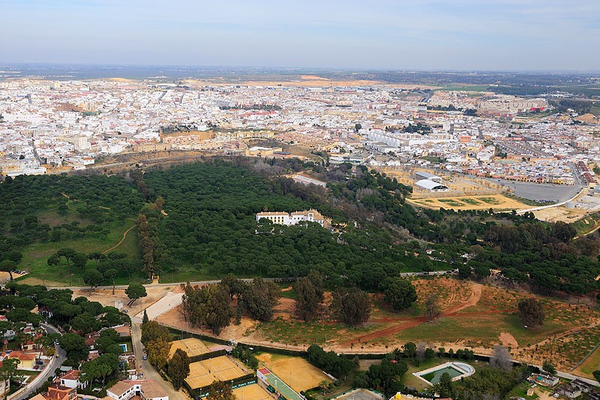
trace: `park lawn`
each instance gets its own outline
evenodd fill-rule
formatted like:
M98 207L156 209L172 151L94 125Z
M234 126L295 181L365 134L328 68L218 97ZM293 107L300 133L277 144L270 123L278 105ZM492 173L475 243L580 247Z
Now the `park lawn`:
M71 248L81 253L102 252L117 244L122 238L124 232L132 226L135 222L131 220L113 222L111 232L104 238L86 238L69 240L58 242L53 242L35 243L24 249L23 258L18 267L29 272L26 276L20 279L34 278L56 282L62 282L71 286L79 286L84 285L81 275L82 271L70 267L58 266L48 266L47 259L60 248ZM124 243L113 251L126 253L130 259L139 260L139 254L137 250L137 238L129 236L136 236L134 232L129 233Z

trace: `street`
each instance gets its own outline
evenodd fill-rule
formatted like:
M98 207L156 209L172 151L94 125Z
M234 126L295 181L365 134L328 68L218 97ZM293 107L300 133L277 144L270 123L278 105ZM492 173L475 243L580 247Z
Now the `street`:
M9 397L10 400L23 400L32 397L33 393L47 381L48 377L54 374L54 371L62 365L66 358L66 352L57 345L56 346L56 355L45 369L30 383L26 387L24 391L17 394L13 397ZM42 323L41 326L46 329L48 333L60 333L56 328L51 325Z
M189 400L189 397L182 391L176 391L170 383L165 381L149 362L147 360L143 360L144 351L141 341L141 319L132 317L131 337L135 356L137 369L144 374L144 379L151 379L161 386L168 395L170 400Z

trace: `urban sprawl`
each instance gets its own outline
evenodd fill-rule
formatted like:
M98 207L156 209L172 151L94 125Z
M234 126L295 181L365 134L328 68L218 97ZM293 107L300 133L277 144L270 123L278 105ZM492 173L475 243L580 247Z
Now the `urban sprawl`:
M323 86L263 85L220 85L191 80L169 83L154 80L136 81L117 79L83 81L57 81L26 79L17 79L0 82L0 174L9 175L57 173L86 168L108 157L124 153L189 150L212 154L285 157L295 156L293 148L303 148L327 158L332 163L366 164L374 167L395 168L407 165L429 167L486 178L566 185L583 185L595 182L587 166L600 160L600 147L595 139L598 132L598 119L591 114L579 115L573 112L552 113L547 96L525 98L488 92L447 91L424 88L405 88L383 85L340 87L323 80ZM272 147L251 146L249 139L271 139ZM570 96L556 92L550 96Z

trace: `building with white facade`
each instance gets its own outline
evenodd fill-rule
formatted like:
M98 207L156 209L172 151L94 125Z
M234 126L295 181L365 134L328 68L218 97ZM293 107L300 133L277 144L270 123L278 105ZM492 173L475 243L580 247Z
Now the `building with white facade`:
M125 381L120 381L107 390L107 397L117 400L128 400L138 395L143 400L169 400L169 396L164 391L154 380L127 380Z
M256 214L256 221L258 222L262 219L268 219L274 224L284 225L288 226L296 224L303 221L315 222L324 227L325 219L318 211L312 209L307 211L299 211L290 213L282 212L261 212Z

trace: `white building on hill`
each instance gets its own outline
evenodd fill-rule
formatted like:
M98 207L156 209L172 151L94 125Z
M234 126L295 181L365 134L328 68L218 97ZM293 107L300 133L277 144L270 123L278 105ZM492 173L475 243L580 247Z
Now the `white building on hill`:
M288 226L296 224L303 221L314 222L318 223L323 227L325 223L325 219L318 211L314 210L309 210L307 211L301 211L293 212L289 214L285 212L261 212L256 214L256 221L258 222L264 218L270 220L274 224L284 225Z

